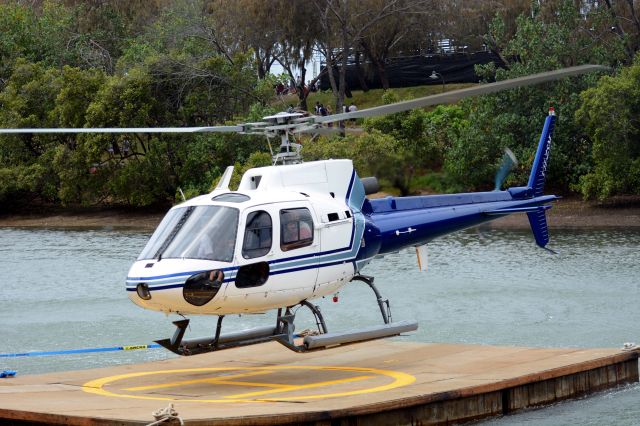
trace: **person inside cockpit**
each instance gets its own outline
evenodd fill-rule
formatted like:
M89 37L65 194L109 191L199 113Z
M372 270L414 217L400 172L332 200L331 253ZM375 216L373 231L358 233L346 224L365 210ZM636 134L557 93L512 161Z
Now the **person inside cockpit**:
M303 219L296 209L292 209L287 212L287 214L282 216L283 225L282 230L283 236L282 240L284 244L295 242L312 238L313 233L311 227L308 222Z
M229 232L227 232L219 236L214 242L213 238L207 236L201 239L197 254L198 258L214 260L225 262L231 262L233 259L235 243L235 235Z

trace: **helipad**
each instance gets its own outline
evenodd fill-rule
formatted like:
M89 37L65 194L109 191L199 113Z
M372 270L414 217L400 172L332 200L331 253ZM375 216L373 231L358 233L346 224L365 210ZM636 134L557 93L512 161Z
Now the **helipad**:
M23 376L0 380L0 420L21 421L49 424L117 424L122 425L147 424L154 421L152 413L171 404L185 424L318 424L358 422L362 424L434 424L475 419L508 413L526 407L539 406L638 380L638 352L613 349L543 349L470 345L430 344L373 341L304 354L292 353L275 342L195 356L143 364L33 376Z
M386 391L415 382L415 377L401 372L368 368L321 366L271 366L269 367L233 367L166 370L124 374L96 379L84 384L83 388L85 392L106 396L139 399L191 402L207 402L216 403L297 401L358 395ZM142 386L137 384L141 379L150 383Z

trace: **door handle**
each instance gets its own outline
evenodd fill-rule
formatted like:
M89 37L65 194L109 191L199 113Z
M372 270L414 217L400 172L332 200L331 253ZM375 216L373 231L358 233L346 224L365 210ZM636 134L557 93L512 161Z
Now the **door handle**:
M417 230L418 229L416 229L409 227L406 231L402 231L398 230L395 231L396 236L399 236L400 234L411 233Z

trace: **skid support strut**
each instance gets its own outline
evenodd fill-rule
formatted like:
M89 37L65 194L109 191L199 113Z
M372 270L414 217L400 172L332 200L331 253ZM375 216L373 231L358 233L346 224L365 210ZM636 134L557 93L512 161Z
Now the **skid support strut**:
M284 315L281 315L281 309L278 310L278 325L277 327L279 334L273 338L278 342L290 349L297 352L303 352L308 349L303 345L296 345L294 332L295 328L294 322L295 318L295 313L291 313L291 307L287 307ZM322 314L318 306L312 304L305 300L299 304L310 309L314 316L319 333L324 334L328 331Z
M217 322L215 336L188 340L183 340L183 338L189 323L188 319L181 320L173 322L176 327L174 334L170 339L157 340L156 342L167 349L179 355L188 356L241 346L270 341L277 334L277 330L274 326L260 327L227 334L221 334L222 322L224 316L219 316Z
M323 317L318 306L312 304L305 300L300 303L309 308L312 312L315 318L316 325L320 334L325 334L329 332L327 328Z
M374 292L385 325L369 327L340 333L328 333L322 316L318 308L305 300L300 304L306 306L314 313L319 330L322 334L315 336L305 336L301 344L295 344L293 340L293 320L296 315L290 315L289 309L284 316L279 317L279 323L283 323L282 333L274 338L280 343L297 352L302 352L370 340L398 335L405 332L417 330L418 325L416 321L402 321L393 323L390 310L389 301L382 298L374 283L374 277L358 275L351 280L361 281L367 284Z
M392 322L391 312L389 303L389 299L383 300L379 292L374 284L374 277L370 276L361 275L357 275L352 278L352 281L361 281L367 284L374 292L385 324L388 324Z

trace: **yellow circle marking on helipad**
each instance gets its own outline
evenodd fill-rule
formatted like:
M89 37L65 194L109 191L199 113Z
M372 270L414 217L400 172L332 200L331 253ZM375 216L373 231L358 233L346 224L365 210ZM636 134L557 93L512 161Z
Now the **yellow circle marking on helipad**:
M87 382L81 387L84 392L113 397L152 400L222 403L237 402L265 402L318 399L380 392L408 385L416 380L414 376L401 372L371 368L324 366L270 366L268 367L231 367L164 370L124 374L101 378ZM216 399L194 398L175 396L164 396L141 393L147 391L155 393L165 390L174 391L179 388L214 384L221 386L251 388L257 389L249 392L231 393ZM342 377L320 381L300 383L275 383L259 380L261 376L268 379L269 375L287 370L301 373L295 379L304 378L304 371L322 371L330 375L336 372L348 373ZM197 378L163 382L133 387L125 383L129 379L166 375L184 374L185 373L196 373ZM330 387L339 387L344 384L350 389L341 391L330 391L324 393L306 394L307 389L320 389ZM367 382L375 381L380 382L381 379L388 382L367 387ZM219 373L208 376L199 373ZM237 372L237 374L225 374L230 372ZM249 377L253 379L242 380Z

